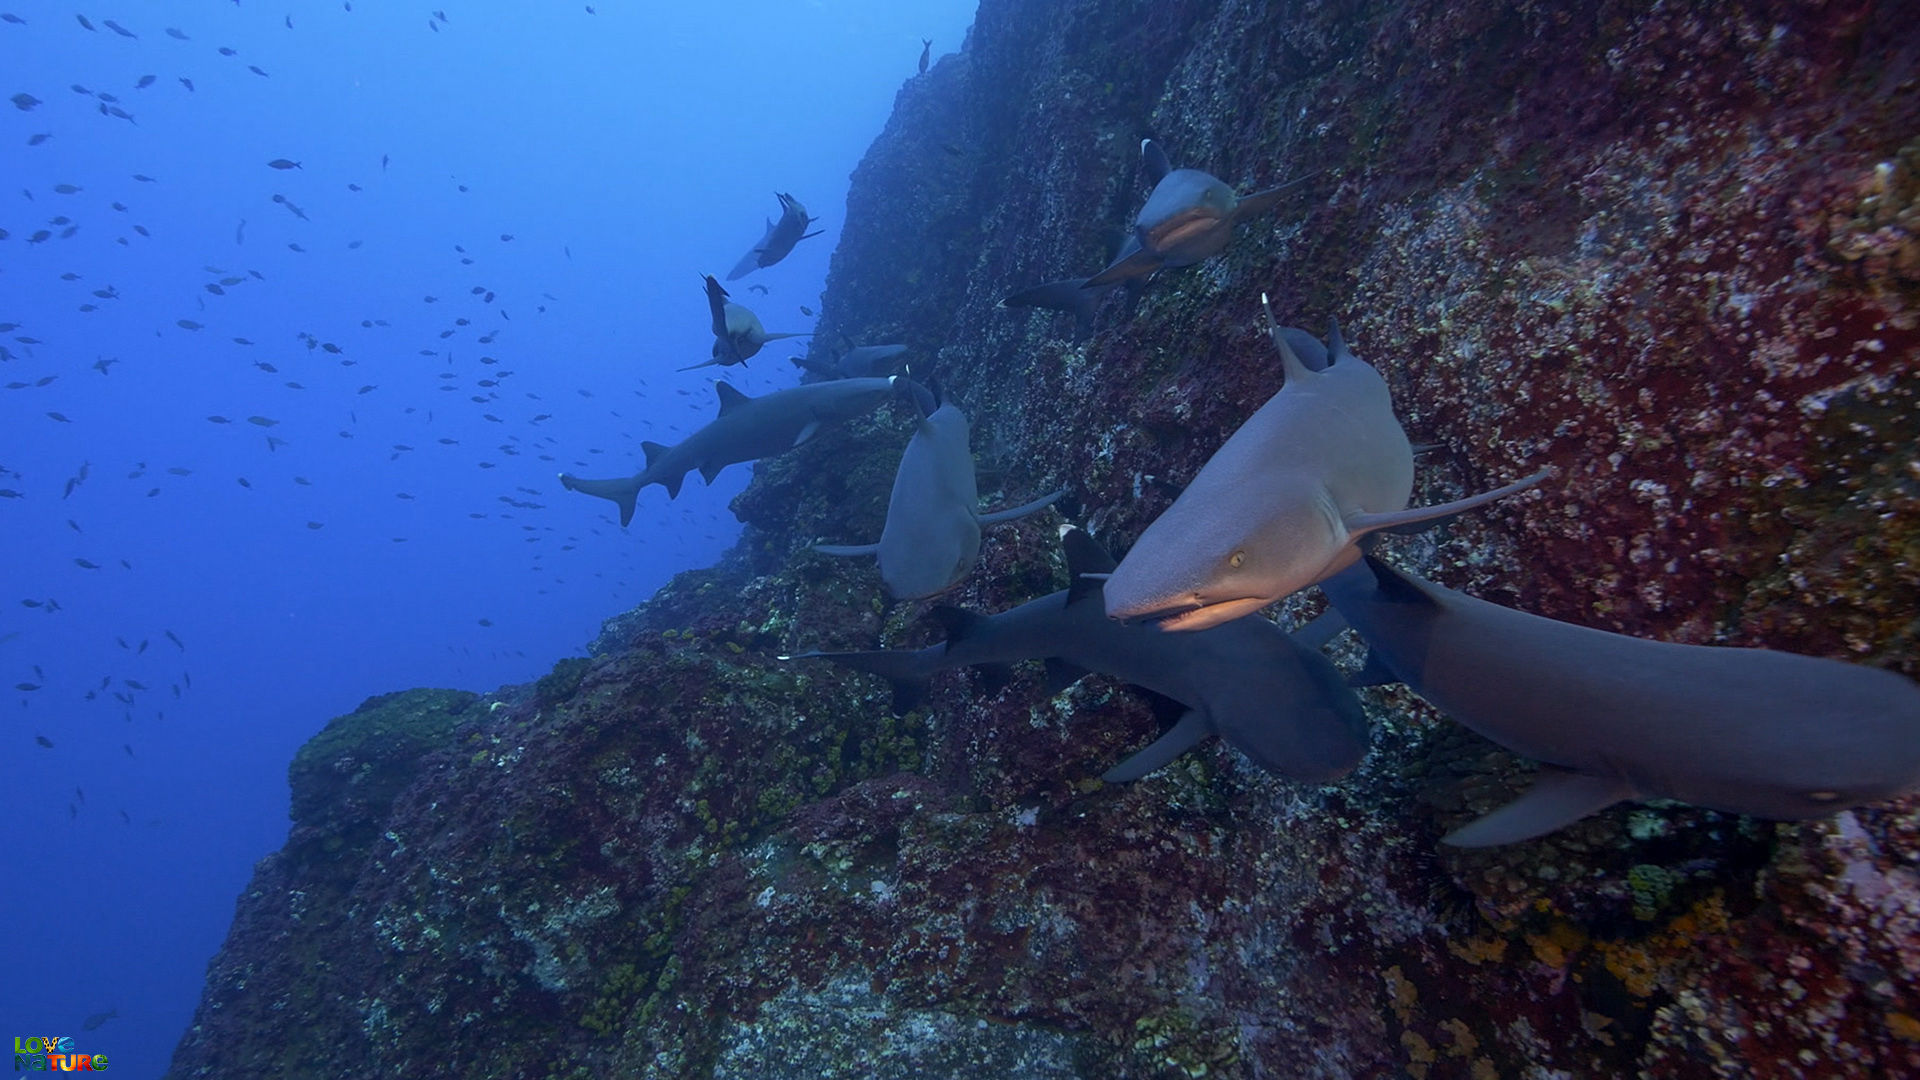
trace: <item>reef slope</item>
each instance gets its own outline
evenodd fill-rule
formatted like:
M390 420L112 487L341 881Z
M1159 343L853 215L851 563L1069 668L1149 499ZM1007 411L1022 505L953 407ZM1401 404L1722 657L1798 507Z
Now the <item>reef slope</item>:
M895 720L876 680L776 659L788 651L926 642L921 605L885 607L871 565L808 555L808 542L876 536L907 419L881 413L763 464L735 505L747 533L716 569L684 575L542 681L481 698L424 690L377 700L332 724L295 761L293 833L256 871L169 1075L633 1077L1864 1077L1920 1074L1920 806L1913 797L1802 825L1772 825L1684 807L1619 807L1536 842L1471 853L1438 847L1436 836L1511 796L1530 768L1395 690L1371 695L1377 743L1362 770L1334 787L1300 789L1213 745L1126 789L1093 778L1156 730L1151 709L1099 678L1050 700L1035 672L997 688L969 674L941 681L926 710ZM1316 329L1338 315L1356 351L1383 370L1424 458L1416 500L1437 501L1552 465L1545 487L1392 549L1423 575L1546 615L1651 637L1790 649L1920 673L1920 26L1896 4L1848 0L1743 4L985 0L967 48L903 87L891 121L856 172L818 340L907 341L970 410L989 504L1071 486L1065 510L1125 546L1280 379L1255 319L1263 290L1283 319ZM1215 260L1156 282L1127 320L1116 296L1084 344L1045 314L994 310L999 295L1099 266L1145 196L1136 145L1146 135L1244 191L1313 173ZM1061 585L1047 513L994 532L956 602L994 610Z

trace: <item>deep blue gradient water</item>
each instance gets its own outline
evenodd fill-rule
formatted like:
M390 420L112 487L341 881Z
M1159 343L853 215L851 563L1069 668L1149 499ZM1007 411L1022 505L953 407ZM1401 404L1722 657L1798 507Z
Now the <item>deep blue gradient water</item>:
M0 737L8 876L0 907L12 974L0 986L5 1035L69 1034L125 1077L157 1077L186 1023L253 863L285 839L287 760L327 720L374 694L423 684L484 690L536 677L677 571L711 561L737 531L726 505L748 468L669 500L652 487L624 532L601 501L561 491L554 474L623 475L640 467L639 439L674 442L714 414L709 373L673 371L707 358L711 338L699 273L725 274L791 191L827 231L732 289L773 330L808 330L843 215L847 180L930 36L937 56L960 46L971 4L754 0L728 4L576 3L108 2L76 9L0 0L0 99L0 126L0 325L0 474ZM795 383L792 349L775 343L731 379L751 394ZM88 1032L83 1018L111 1010L119 1015Z

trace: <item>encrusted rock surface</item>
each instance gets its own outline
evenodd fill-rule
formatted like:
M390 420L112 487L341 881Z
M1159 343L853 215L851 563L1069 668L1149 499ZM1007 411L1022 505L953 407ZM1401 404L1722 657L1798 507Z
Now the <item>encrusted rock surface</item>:
M791 650L923 643L922 605L885 606L872 566L801 549L876 533L906 418L881 413L763 464L736 504L747 534L715 570L684 575L545 680L479 700L425 691L380 700L329 728L294 763L296 821L286 849L260 864L170 1075L360 1076L1871 1077L1920 1074L1920 798L1784 826L1678 806L1616 808L1539 841L1473 853L1438 847L1435 837L1523 786L1529 766L1439 717L1401 689L1368 692L1377 731L1371 758L1342 784L1303 790L1213 745L1124 790L1093 778L1155 732L1151 709L1097 677L1051 700L1031 672L995 689L968 673L943 678L926 709L896 720L877 680L777 659ZM1451 585L1553 617L1669 640L1777 647L1920 672L1920 25L1902 5L1851 0L1741 4L986 0L966 51L910 83L857 175L827 294L822 339L905 340L969 410L990 504L1071 485L1063 510L1125 546L1280 379L1256 321L1262 291L1284 319L1317 329L1337 315L1356 351L1383 370L1414 440L1430 443L1416 499L1432 502L1552 465L1547 486L1392 548L1393 558ZM1130 314L1116 296L1085 343L1047 314L993 310L998 296L1041 280L1096 270L1144 197L1136 144L1143 134L1246 191L1312 173L1219 259L1157 281ZM994 531L954 602L994 610L1059 586L1049 513Z

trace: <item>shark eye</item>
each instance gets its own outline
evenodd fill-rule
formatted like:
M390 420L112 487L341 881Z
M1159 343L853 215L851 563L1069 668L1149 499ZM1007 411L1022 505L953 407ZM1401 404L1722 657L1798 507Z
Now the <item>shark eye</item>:
M1244 551L1235 551L1228 559L1229 566L1236 569L1241 567L1245 561L1245 555Z

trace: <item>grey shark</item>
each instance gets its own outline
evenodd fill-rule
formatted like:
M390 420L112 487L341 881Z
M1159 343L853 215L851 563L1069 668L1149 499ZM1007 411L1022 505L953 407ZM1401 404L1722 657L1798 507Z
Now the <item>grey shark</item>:
M876 377L895 373L901 364L901 358L909 349L904 343L866 346L851 346L845 354L830 362L816 361L806 357L792 357L790 362L803 370L830 378Z
M1286 184L1242 197L1217 177L1196 169L1173 169L1165 154L1151 138L1141 143L1144 168L1155 185L1133 226L1139 248L1121 254L1111 265L1084 282L1089 289L1148 275L1164 267L1176 268L1193 265L1224 250L1237 224L1274 208Z
M1117 619L1157 619L1166 630L1200 629L1248 614L1342 570L1360 558L1359 539L1372 532L1436 522L1533 485L1547 477L1544 471L1497 489L1445 504L1408 509L1413 479L1413 450L1395 415L1386 383L1375 369L1349 352L1335 322L1330 329L1323 370L1313 370L1290 345L1303 332L1272 330L1269 336L1282 355L1285 385L1232 434L1166 511L1150 524L1105 585L1107 613Z
M1495 846L1543 835L1617 802L1649 798L1675 799L1709 808L1777 820L1819 818L1920 787L1920 686L1893 671L1764 649L1685 645L1640 639L1539 617L1470 597L1370 558L1321 583L1331 603L1370 646L1369 671L1356 681L1401 681L1456 720L1501 745L1544 763L1532 788L1517 800L1445 836L1457 846Z
M924 649L804 654L884 677L894 685L896 710L908 708L922 696L933 674L974 664L1000 668L1023 660L1044 659L1055 692L1093 670L1173 699L1187 708L1171 730L1103 775L1108 782L1132 781L1154 771L1214 734L1266 770L1301 782L1326 783L1351 771L1366 754L1369 738L1362 706L1330 661L1263 618L1245 618L1192 634L1163 634L1149 627L1118 624L1104 616L1099 575L1112 568L1112 557L1083 530L1062 529L1071 587L990 616L940 606L933 612L947 626L948 640Z
M964 580L978 558L983 527L1023 518L1050 505L1064 494L1064 489L1016 508L981 514L967 418L953 403L936 404L932 394L917 386L922 416L898 466L880 541L865 546L815 545L813 550L833 556L875 555L886 591L897 600L919 599L943 592Z
M725 383L715 383L720 414L711 422L672 447L643 441L646 465L641 472L626 478L584 479L562 472L558 479L568 489L608 499L619 505L621 525L630 523L639 490L652 483L666 487L670 498L677 497L685 473L696 469L709 484L726 465L778 455L809 440L823 425L864 415L896 395L899 378L849 379L803 385L752 398Z
M756 314L744 306L731 301L728 293L712 275L704 275L705 289L710 308L714 338L711 360L679 369L685 371L710 366L728 366L739 364L757 354L767 341L810 336L806 333L768 333Z
M786 193L775 193L783 211L778 222L767 220L763 236L736 264L728 275L728 281L740 279L755 270L776 264L787 256L800 240L820 235L820 231L807 232L807 227L819 219L810 217L802 204Z

